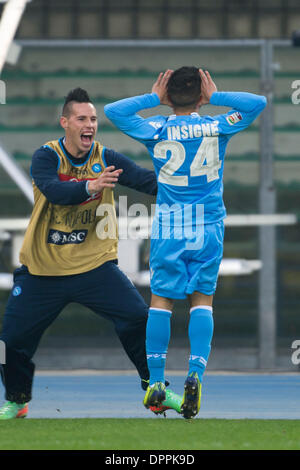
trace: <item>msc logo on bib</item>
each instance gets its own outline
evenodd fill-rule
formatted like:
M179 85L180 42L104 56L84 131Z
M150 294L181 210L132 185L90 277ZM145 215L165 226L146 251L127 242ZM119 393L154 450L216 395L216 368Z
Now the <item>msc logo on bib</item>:
M50 229L47 242L53 244L57 245L74 244L79 244L84 242L86 238L88 231L89 230L74 230L71 232L66 232Z

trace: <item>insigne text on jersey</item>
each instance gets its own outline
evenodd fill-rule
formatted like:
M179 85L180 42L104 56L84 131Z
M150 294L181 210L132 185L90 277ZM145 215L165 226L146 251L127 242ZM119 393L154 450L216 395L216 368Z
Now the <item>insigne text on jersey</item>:
M167 129L168 140L180 140L196 138L203 137L218 136L219 134L218 121L215 121L212 123L194 124L170 126Z

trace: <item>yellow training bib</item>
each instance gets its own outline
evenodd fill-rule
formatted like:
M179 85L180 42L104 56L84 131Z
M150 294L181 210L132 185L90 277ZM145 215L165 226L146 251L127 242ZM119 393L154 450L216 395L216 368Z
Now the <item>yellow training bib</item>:
M24 239L20 254L20 262L28 267L29 272L34 275L59 276L77 274L91 270L98 267L107 261L117 258L118 239L116 214L115 210L113 190L106 187L102 192L92 196L82 203L77 205L58 205L50 203L33 182L34 198L34 205L31 217ZM105 168L102 156L104 148L99 142L95 141L85 164L74 165L65 153L59 139L45 144L57 153L60 163L57 171L60 181L84 181L97 178Z

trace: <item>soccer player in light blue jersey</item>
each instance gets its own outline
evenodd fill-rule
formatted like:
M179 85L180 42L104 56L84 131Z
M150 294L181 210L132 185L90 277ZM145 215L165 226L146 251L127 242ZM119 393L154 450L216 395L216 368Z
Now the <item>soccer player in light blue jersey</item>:
M152 158L158 182L158 190L155 215L152 227L150 257L151 290L152 295L148 318L146 342L147 358L150 375L150 383L143 402L146 407L160 405L165 398L164 372L170 335L170 320L175 299L189 298L190 312L188 332L190 344L189 371L185 382L181 413L186 419L196 416L200 408L202 380L210 352L214 326L213 317L213 298L216 288L219 268L223 255L224 221L226 212L223 200L223 171L226 147L231 137L249 126L266 106L266 97L244 92L218 92L209 72L195 67L182 67L174 71L169 70L159 75L152 88L152 93L120 100L104 107L105 114L123 132L146 146ZM140 110L155 107L161 104L169 105L174 112L169 116L157 115L145 119L137 114ZM229 112L214 116L198 115L199 107L209 104L231 108Z

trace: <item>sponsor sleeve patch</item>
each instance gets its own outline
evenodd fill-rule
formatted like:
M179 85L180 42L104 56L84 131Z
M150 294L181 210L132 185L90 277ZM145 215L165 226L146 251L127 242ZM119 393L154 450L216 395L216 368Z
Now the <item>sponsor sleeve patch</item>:
M243 119L241 114L238 112L236 112L231 114L226 117L227 122L231 125L233 125L237 123Z

